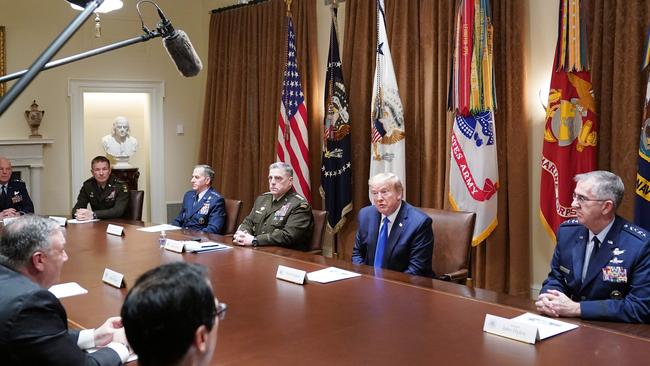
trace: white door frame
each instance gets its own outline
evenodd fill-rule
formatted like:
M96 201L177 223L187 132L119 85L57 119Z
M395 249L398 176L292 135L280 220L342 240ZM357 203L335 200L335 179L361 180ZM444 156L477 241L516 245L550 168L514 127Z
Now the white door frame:
M88 92L111 93L145 93L150 95L150 140L149 156L150 162L150 184L149 188L151 214L149 219L154 223L166 223L164 155L164 123L163 115L164 81L130 81L73 79L69 81L68 94L70 101L71 127L71 193L72 207L76 201L77 194L88 174L85 169L84 138L84 104L83 95Z

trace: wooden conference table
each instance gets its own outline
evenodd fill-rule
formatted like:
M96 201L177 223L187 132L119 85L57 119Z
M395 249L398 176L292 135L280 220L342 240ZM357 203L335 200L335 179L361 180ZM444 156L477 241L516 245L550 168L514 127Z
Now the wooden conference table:
M533 309L530 301L457 285L384 270L374 273L374 268L279 248L235 248L225 251L196 254L181 254L159 249L157 233L137 232L137 226L125 225L125 237L106 235L107 221L86 224L69 224L66 229L68 261L63 268L61 282L75 281L88 290L89 294L62 299L71 324L88 328L97 326L109 316L118 314L128 289L140 274L160 264L183 260L208 266L215 293L228 307L226 318L220 322L214 365L537 365L545 364L598 365L625 365L646 364L650 358L650 325L633 325L573 320L582 326L577 329L531 345L484 333L482 327L486 313L511 318ZM311 272L333 265L363 273L361 277L327 284L309 283L303 286L275 279L278 264ZM103 271L107 267L125 275L127 289L116 289L101 282ZM196 233L168 232L169 238L186 239Z

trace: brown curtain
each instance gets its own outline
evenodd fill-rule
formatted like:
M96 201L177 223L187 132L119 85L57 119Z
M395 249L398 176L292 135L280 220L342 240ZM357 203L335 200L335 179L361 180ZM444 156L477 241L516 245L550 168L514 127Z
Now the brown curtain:
M591 49L592 81L597 106L599 130L598 149L598 165L600 169L610 170L621 176L626 187L626 194L618 213L630 220L633 218L638 151L647 78L647 73L641 70L644 53L644 45L646 33L650 24L650 0L583 0L587 6L588 28Z
M224 196L244 200L243 211L247 216L256 196L268 190L267 166L274 161L282 82L286 51L286 4L281 0L271 0L258 4L216 12L211 15L207 79L199 161L211 165L217 173L213 186ZM321 98L318 90L315 0L293 0L292 11L298 54L298 65L308 110L310 124L309 129L312 193L318 187L320 180L320 122L322 118ZM316 193L314 207L320 207L320 198Z
M448 208L449 204L447 198L450 118L446 110L450 55L454 13L454 1L421 0L386 0L387 32L406 120L407 200L417 206ZM496 85L499 107L495 114L498 148L499 170L499 224L493 234L474 253L473 272L476 286L517 294L527 294L529 285L528 174L527 119L524 109L524 41L527 11L525 2L498 0L491 2L495 31L495 55ZM368 205L367 182L369 170L370 112L375 42L375 1L347 0L343 64L346 83L349 91L353 146L354 216L361 207ZM339 255L344 258L350 258L356 226L355 221L343 229L339 237Z

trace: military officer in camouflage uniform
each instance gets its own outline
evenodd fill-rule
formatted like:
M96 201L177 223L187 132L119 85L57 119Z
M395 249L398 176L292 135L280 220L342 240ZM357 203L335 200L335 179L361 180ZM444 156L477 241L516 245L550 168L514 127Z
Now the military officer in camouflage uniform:
M305 199L293 190L293 169L288 163L278 162L270 165L269 170L269 187L270 191L258 197L255 202L252 210L239 227L233 238L234 244L245 246L267 246L271 245L282 246L304 250L308 246L311 239L313 228L313 217L310 205Z
M577 184L574 191L572 206L576 211L577 217L561 224L557 232L557 243L551 264L551 271L544 283L536 304L539 313L554 317L579 317L583 319L641 323L650 323L650 233L618 216L615 211L619 206L623 197L624 187L622 180L613 173L605 171L594 171L575 176Z
M72 210L72 216L79 220L121 218L128 204L129 198L127 186L115 177L111 175L110 161L104 156L96 156L91 163L91 172L93 176L84 182L78 196L77 201ZM91 209L86 208L90 202Z

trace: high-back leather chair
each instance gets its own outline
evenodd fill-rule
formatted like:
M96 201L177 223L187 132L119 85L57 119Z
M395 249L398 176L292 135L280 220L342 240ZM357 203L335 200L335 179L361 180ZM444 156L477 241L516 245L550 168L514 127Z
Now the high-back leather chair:
M313 231L311 240L309 245L307 251L315 253L322 253L322 242L324 230L327 220L327 211L313 209L312 212L314 220Z
M434 248L432 262L433 270L437 279L461 283L465 283L468 277L468 270L473 232L476 218L476 214L471 212L441 210L431 208L419 208L432 218L432 228L434 236Z
M129 220L135 220L142 221L142 216L144 197L144 191L140 190L129 190L129 201L125 210L123 214L122 218Z
M239 220L239 217L242 205L243 204L241 200L239 200L224 198L225 204L226 218L225 227L223 233L225 235L233 235L236 231Z

